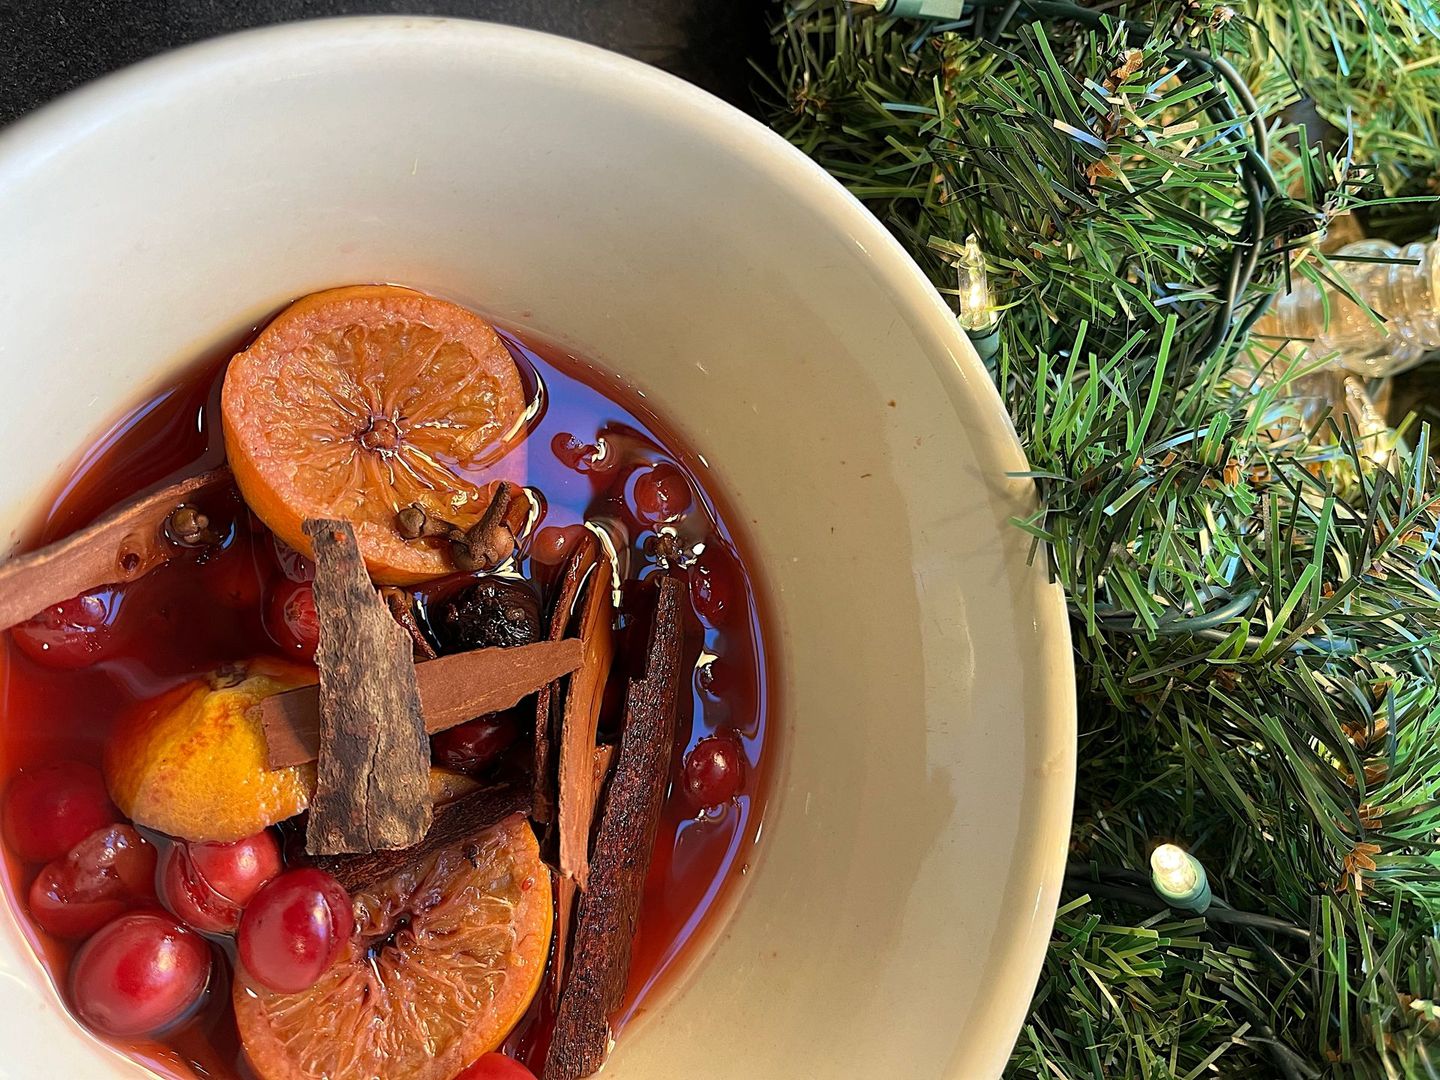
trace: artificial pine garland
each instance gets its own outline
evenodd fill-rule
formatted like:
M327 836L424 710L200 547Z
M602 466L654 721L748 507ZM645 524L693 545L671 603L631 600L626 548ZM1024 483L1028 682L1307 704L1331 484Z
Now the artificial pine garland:
M957 24L894 21L830 0L790 7L776 22L777 65L767 73L772 124L848 185L901 239L943 292L955 293L954 261L968 235L977 235L1003 310L994 374L1030 458L1043 508L1023 523L1069 596L1080 682L1080 775L1066 893L1030 1018L1010 1063L1016 1077L1428 1077L1440 1073L1440 731L1440 564L1437 481L1423 427L1395 451L1305 413L1289 391L1285 345L1246 334L1269 297L1296 273L1344 284L1320 247L1329 220L1356 211L1395 234L1433 221L1434 201L1418 198L1440 175L1440 16L1430 0L1254 0L1248 10L1193 3L1078 8L1051 0L982 0ZM1218 903L1201 918L1169 909L1148 887L1147 860L1158 841L1177 841L1207 864Z

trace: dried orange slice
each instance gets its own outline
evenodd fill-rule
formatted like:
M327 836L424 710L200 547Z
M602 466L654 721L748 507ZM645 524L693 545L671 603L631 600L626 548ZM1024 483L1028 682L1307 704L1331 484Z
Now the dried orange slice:
M315 782L314 764L268 770L263 729L252 708L267 696L314 682L314 669L278 660L260 659L244 665L233 665L181 686L136 708L122 719L106 743L103 770L113 802L135 823L193 841L236 841L306 810Z
M353 896L356 928L345 953L314 987L296 994L276 994L253 982L242 967L237 968L233 996L239 1032L248 1060L261 1080L339 1080L351 1077L403 1077L407 1080L451 1080L475 1059L498 1046L526 1011L539 986L547 958L553 919L550 880L528 820L517 814L474 839L443 849L420 866Z
M222 393L222 418L229 462L246 501L272 531L297 550L310 552L300 524L309 516L351 520L371 574L382 583L409 584L449 571L446 553L436 544L404 542L394 526L397 511L414 503L462 528L474 523L488 506L494 480L523 480L517 447L526 409L525 388L513 358L490 324L455 304L400 287L373 285L334 289L301 298L274 319L228 366Z

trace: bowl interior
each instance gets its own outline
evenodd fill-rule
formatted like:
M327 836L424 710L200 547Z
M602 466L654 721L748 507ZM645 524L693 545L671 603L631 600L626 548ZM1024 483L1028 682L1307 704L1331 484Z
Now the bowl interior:
M261 31L184 51L105 81L0 134L0 311L0 378L6 388L0 526L12 530L71 455L125 405L221 337L300 293L345 282L388 280L433 290L578 348L644 390L705 457L740 511L770 594L781 668L783 762L749 886L705 957L622 1038L607 1076L972 1078L998 1072L1025 1011L1054 908L1073 780L1073 706L1064 610L1011 518L1028 507L1023 461L994 391L942 303L882 229L813 165L742 115L669 77L597 50L512 29L434 19L344 20ZM0 1043L34 1048L34 1076L129 1068L74 1029L5 915L0 947Z

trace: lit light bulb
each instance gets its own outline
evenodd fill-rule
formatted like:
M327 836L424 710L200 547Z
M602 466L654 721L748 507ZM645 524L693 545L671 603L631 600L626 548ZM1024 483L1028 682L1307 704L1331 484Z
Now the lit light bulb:
M1152 883L1156 893L1172 907L1202 913L1209 907L1212 898L1207 876L1199 861L1175 844L1165 843L1155 848L1151 855Z
M971 234L967 239L961 256L956 265L957 270L960 325L969 333L989 330L998 322L989 287L984 258L975 235Z
M999 317L994 305L989 286L984 257L975 234L970 234L956 263L959 309L959 325L964 330L982 361L990 361L999 349Z

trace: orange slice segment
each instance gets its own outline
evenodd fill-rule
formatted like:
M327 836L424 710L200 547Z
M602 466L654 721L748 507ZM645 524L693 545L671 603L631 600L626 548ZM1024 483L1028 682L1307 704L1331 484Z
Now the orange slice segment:
M314 764L268 770L264 734L253 708L267 696L314 682L314 669L278 660L263 659L227 668L191 682L137 707L121 720L107 742L104 759L105 778L113 801L135 823L193 841L236 841L306 810L315 781Z
M396 286L368 285L328 290L298 300L267 325L251 346L231 359L222 391L222 419L229 462L246 501L272 531L297 550L310 551L300 525L306 517L335 517L351 521L372 575L381 582L409 584L450 571L445 551L433 542L406 543L394 528L396 511L417 502L432 515L466 528L488 507L494 480L523 480L518 439L526 411L525 387L513 358L491 324L455 304ZM502 455L507 477L496 465Z
M497 1047L524 1014L540 984L549 948L552 920L550 880L528 820L518 814L472 840L446 848L418 867L354 895L356 929L347 951L315 986L298 994L275 994L254 983L241 966L236 972L233 999L241 1040L251 1065L262 1080L338 1080L349 1077L404 1077L408 1080L451 1080L479 1056Z

